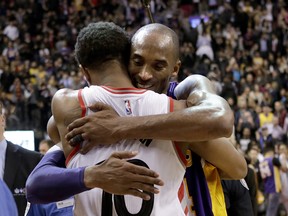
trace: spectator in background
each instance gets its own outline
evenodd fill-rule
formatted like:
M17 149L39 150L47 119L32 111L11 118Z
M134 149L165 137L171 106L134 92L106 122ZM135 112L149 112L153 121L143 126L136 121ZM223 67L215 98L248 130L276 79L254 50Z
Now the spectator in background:
M279 127L279 122L278 117L274 116L271 123L264 124L267 128L269 135L270 133L274 141L283 141L284 139L284 134L285 136L283 128L280 125Z
M274 117L275 115L278 119L279 125L280 126L283 128L284 128L285 122L287 120L286 118L287 114L287 110L285 109L284 104L280 101L275 101L274 104Z
M5 139L4 134L6 122L5 121L5 109L3 106L2 102L0 102L0 164L0 178L3 179L9 188L13 195L17 206L19 216L24 216L25 210L27 205L25 184L28 177L30 173L41 159L41 154L31 151L25 149L18 145L13 144Z
M19 57L19 52L15 45L13 41L9 41L6 48L5 47L2 53L3 58L4 57L6 62L9 63L15 60L16 60L17 57Z
M238 101L238 109L235 113L235 123L236 127L237 137L239 137L239 135L244 128L245 127L249 127L253 134L257 128L257 120L254 120L253 115L254 112L250 110L247 106L247 103L245 99L241 98L239 98Z
M280 195L281 187L280 176L280 172L281 164L278 158L275 157L274 148L275 147L267 146L264 150L264 158L263 162L260 163L260 170L261 176L264 182L264 192L266 197L267 203L266 216L269 216L276 215L280 202Z
M246 152L248 148L255 139L252 132L251 131L250 127L248 126L246 126L242 129L239 140L240 147L243 152Z
M52 141L53 140L47 139L40 141L39 146L39 152L44 155L45 155L48 150L54 145L56 144Z
M259 171L259 163L263 161L264 158L263 157L257 144L253 145L251 145L249 149L247 151L246 155L248 156L249 160L249 165L251 165L250 167L254 169L256 173L257 172Z
M25 116L25 97L24 95L25 87L18 76L14 80L13 84L11 85L9 89L9 93L11 94L11 101L14 105L15 103L15 113L18 118L20 121L22 127L24 128Z
M51 102L52 96L50 91L46 83L42 82L44 83L41 83L39 91L39 103L41 118L40 122L40 126L41 130L42 130L46 129L46 125L50 116L51 116Z
M263 100L263 94L260 90L260 88L259 84L255 83L253 87L252 86L252 91L249 92L248 100L249 106L254 108L255 110L256 106L257 106L261 105Z
M270 104L264 103L262 105L262 111L259 115L260 128L261 126L262 128L265 124L272 123L273 119L273 114L271 110L272 110L270 106L268 105Z
M39 99L38 89L37 85L33 85L32 83L28 83L24 92L25 97L26 101L27 117L27 127L30 129L35 129L40 127L40 122L41 116L40 118Z
M281 204L282 202L285 208L287 213L288 213L288 175L287 171L288 165L288 157L287 144L281 143L279 145L279 158L281 162L282 165L283 163L284 170L283 168L280 172L281 181L282 185L281 192Z
M4 28L3 32L5 36L6 35L10 40L15 41L19 36L19 31L16 25L16 20L14 16L12 16L7 19L9 19L8 21L8 25Z
M263 126L263 127L259 129L256 133L256 138L259 144L260 150L261 148L261 152L263 152L264 148L267 146L273 146L274 148L274 144L272 136L269 132L267 126Z

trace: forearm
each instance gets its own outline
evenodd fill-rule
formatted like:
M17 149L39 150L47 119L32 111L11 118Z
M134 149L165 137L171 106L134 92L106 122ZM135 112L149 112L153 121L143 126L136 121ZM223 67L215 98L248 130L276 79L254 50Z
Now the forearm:
M117 118L117 125L113 134L123 139L127 138L132 139L136 138L151 139L167 139L177 141L186 141L190 142L195 141L205 141L222 137L228 137L232 134L234 122L234 115L226 100L214 93L209 80L201 76L192 76L187 78L176 87L175 92L178 99L187 99L186 103L188 108L184 109L181 107L177 106L177 102L174 102L174 112L161 115L147 116L128 118Z
M230 128L225 125L221 125L221 117L213 116L214 110L208 109L204 111L199 108L194 109L174 112L164 115L158 115L137 117L121 119L120 122L124 123L120 123L121 127L115 131L114 135L122 139L159 139L179 141L185 141L189 142L196 141L204 141L221 137L228 137L231 133ZM218 118L217 122L214 121ZM226 128L223 130L223 126ZM207 121L207 117L209 118Z
M245 177L247 173L247 164L244 157L235 148L232 143L230 139L226 138L222 138L204 142L198 142L190 143L190 147L193 151L212 164L217 167L222 178L229 179L241 179Z
M198 141L205 141L222 137L229 137L233 130L234 119L232 111L228 109L208 104L202 103L202 104L166 114L158 115L134 117L133 118L127 117L118 118L116 127L113 134L116 137L123 139L162 139L178 141L185 141L189 142Z
M64 200L74 195L88 190L84 184L84 174L85 168L67 169L65 167L65 156L61 150L57 150L46 154L35 168L28 178L26 184L27 196L27 200L32 203L46 203Z

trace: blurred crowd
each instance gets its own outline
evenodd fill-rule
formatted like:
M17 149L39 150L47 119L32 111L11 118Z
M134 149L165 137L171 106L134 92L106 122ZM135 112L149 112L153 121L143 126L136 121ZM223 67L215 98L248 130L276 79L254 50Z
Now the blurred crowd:
M180 55L182 66L178 79L179 82L191 74L200 74L208 77L213 83L216 92L228 101L235 114L235 145L245 155L250 166L257 172L266 146L273 147L275 155L280 154L279 146L287 144L288 122L288 1L282 0L170 0L151 0L150 8L155 21L166 25L176 31L180 40ZM126 29L132 35L139 27L151 22L140 0L1 0L0 5L0 86L1 100L6 106L7 130L34 130L37 141L45 138L47 121L51 114L50 107L51 99L56 91L62 87L76 89L84 87L86 83L78 69L73 54L75 40L80 29L91 22L102 21L112 21Z

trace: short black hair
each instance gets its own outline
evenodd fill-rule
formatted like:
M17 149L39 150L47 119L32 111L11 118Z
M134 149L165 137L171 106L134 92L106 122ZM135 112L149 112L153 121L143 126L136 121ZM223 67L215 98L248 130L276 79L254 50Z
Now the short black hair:
M75 57L78 63L87 68L91 69L95 69L99 65L108 60L116 59L126 66L128 65L130 53L130 38L127 32L119 26L111 22L97 22L95 23L91 23L80 31L77 37L77 41L75 45Z

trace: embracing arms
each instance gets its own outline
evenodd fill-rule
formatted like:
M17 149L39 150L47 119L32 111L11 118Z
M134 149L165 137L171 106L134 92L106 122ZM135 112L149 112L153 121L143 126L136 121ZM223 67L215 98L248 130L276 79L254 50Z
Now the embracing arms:
M58 201L69 198L74 195L96 187L101 188L106 191L115 194L122 195L129 194L147 200L151 198L146 192L155 193L159 193L159 191L155 186L162 186L163 182L160 179L158 174L152 170L129 163L126 160L136 156L138 152L118 152L111 154L103 164L70 169L66 169L65 162L65 155L59 146L61 146L60 135L53 116L49 120L47 127L48 134L58 146L54 147L55 151L51 150L47 153L35 168L28 178L26 185L27 191L27 198L30 203L46 203ZM70 105L68 109L73 112L68 115L77 115L78 109L76 105L64 100L66 96L71 97L75 96L75 92L68 92L71 90L60 90L63 92L58 92L54 97L60 97L54 104L54 110L62 109L57 115L62 115L64 122L69 121L67 116L62 112L65 112L62 102L66 102L66 106ZM66 156L70 153L66 151Z
M174 111L167 114L147 116L132 117L120 117L111 110L106 107L103 109L103 105L97 105L96 108L104 111L97 112L92 115L78 119L68 126L69 132L65 138L73 145L72 138L78 134L81 134L88 144L93 142L93 144L113 143L120 140L125 139L143 138L144 139L162 139L178 141L205 141L222 137L229 137L232 133L234 121L233 113L228 104L225 100L214 93L211 87L210 81L205 77L198 75L192 75L178 85L176 89L181 100L188 96L187 102L188 108L184 109L175 102Z
M130 138L141 139L157 137L159 139L186 140L190 143L189 147L195 152L218 168L222 174L221 176L226 178L239 179L245 177L247 171L246 162L243 157L234 147L231 141L228 137L231 135L233 128L233 113L226 101L222 98L215 94L211 87L211 83L207 78L197 75L192 75L179 84L175 90L176 95L181 99L188 97L187 105L192 107L185 109L175 101L175 112L167 114L152 116L123 118L118 116L110 107L104 104L95 104L92 108L100 111L88 116L76 120L67 127L71 130L66 137L73 146L73 136L79 134L83 136L86 142L82 150L83 153L87 152L90 148L100 142L105 143L109 143L120 139L118 135L124 131L129 134ZM188 143L181 145L183 154ZM217 138L210 138L212 133ZM131 126L136 125L136 130ZM132 131L126 132L127 128ZM193 119L198 121L192 123ZM201 135L204 140L200 139ZM141 125L147 123L147 125Z
M65 164L65 157L62 150L56 150L46 154L29 176L26 183L27 196L27 200L32 203L47 203L59 201L66 199L74 195L91 189L97 187L111 193L122 195L129 194L147 200L151 199L147 193L141 191L147 191L151 193L159 193L159 190L152 185L152 184L161 186L164 183L158 178L158 174L151 170L146 168L137 166L133 164L129 163L125 160L135 156L137 152L121 152L113 153L103 164L99 165L69 169L66 169ZM135 190L136 187L139 190Z

